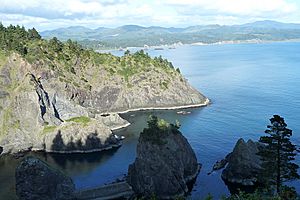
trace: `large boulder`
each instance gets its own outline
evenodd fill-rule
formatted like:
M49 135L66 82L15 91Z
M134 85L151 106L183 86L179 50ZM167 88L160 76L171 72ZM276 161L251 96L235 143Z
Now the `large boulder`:
M52 168L42 161L36 158L32 157L26 157L20 164L16 169L16 191L17 197L21 200L69 200L74 199L75 186L71 179L63 174L59 171Z
M130 165L128 171L128 176L127 181L133 188L136 194L148 198L154 194L160 199L171 199L177 196L182 196L189 191L188 184L190 182L196 178L199 172L201 166L198 162L194 152L187 140L178 130L178 128L173 125L168 124L164 127L155 126L151 126L149 122L149 128L147 128L141 133L137 147L137 156L133 164Z
M256 184L258 180L258 174L261 168L261 162L260 158L257 154L261 145L257 142L253 142L252 140L248 140L246 143L243 139L239 139L234 147L233 152L228 155L226 159L228 163L226 167L222 173L222 179L226 182L233 184L239 184L245 186L252 186Z
M106 113L108 114L97 114L96 113L95 118L100 121L105 125L107 126L112 130L114 130L126 127L130 125L130 123L124 119L120 117L117 113L110 113L112 114Z

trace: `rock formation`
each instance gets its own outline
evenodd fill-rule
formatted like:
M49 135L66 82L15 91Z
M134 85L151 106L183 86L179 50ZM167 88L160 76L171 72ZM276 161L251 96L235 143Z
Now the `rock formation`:
M71 179L60 172L52 168L45 163L40 160L36 158L30 157L25 158L16 169L16 191L17 197L21 200L70 200L74 199L75 186Z
M227 182L233 184L239 184L245 186L252 186L256 184L258 178L257 176L259 172L261 163L260 157L257 154L261 145L257 142L253 142L252 140L248 140L246 143L243 139L239 139L234 147L233 152L228 155L226 159L228 163L226 167L222 173L222 179Z
M86 139L91 134L103 143L101 147L92 145L85 148L86 151L99 150L109 146L105 141L113 141L112 146L116 146L112 138L111 129L127 126L128 122L122 119L115 113L105 117L102 113L123 112L128 110L158 108L195 105L204 105L208 104L208 99L189 85L182 75L173 70L168 70L153 66L147 66L147 70L136 73L125 81L123 76L116 73L111 76L106 66L95 66L94 60L87 60L85 64L81 59L74 59L73 72L68 71L61 63L44 58L31 63L16 53L12 53L1 65L0 70L0 144L3 148L3 153L16 153L31 150L41 150L52 151L50 147L57 134L61 133L65 145L72 143L86 144ZM83 117L89 118L92 123L83 128L86 124L74 121L70 124L71 119ZM115 57L104 55L112 62L117 61ZM75 146L73 150L83 151Z
M128 171L128 176L127 181L132 187L136 194L148 198L154 194L160 199L171 199L177 196L182 196L189 191L188 183L196 178L201 166L197 162L195 154L187 140L174 125L166 123L165 121L155 119L148 122L150 128L147 128L141 133L137 147L137 156L133 164L130 165Z
M120 128L125 127L130 125L130 123L119 116L119 115L115 113L112 113L108 114L96 114L95 117L97 119L107 126L112 130L115 130Z
M65 123L58 127L56 127L52 130L46 131L44 138L44 149L46 152L65 153L82 153L98 151L111 148L120 146L121 144L119 140L115 138L110 129L102 123L94 119L90 119L90 121L86 123L79 123L73 122Z

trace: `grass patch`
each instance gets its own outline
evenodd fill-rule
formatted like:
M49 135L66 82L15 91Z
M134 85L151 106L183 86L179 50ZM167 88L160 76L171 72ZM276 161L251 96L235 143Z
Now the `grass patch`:
M45 126L43 130L43 134L50 133L48 132L53 132L56 128L56 126Z
M84 116L82 116L78 117L71 118L67 120L65 121L67 122L73 122L86 124L90 122L92 120L88 117Z
M168 84L170 84L166 81L162 81L164 82L160 82L160 85L161 89L165 89L164 90L168 89Z
M7 56L5 51L1 50L0 51L0 68L3 67L1 66L5 64L7 60Z

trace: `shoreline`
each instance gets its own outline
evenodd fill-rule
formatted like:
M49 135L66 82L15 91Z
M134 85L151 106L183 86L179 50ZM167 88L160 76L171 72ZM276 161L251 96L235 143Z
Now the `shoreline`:
M41 150L35 149L31 149L32 152L43 152L48 153L65 154L72 154L76 153L81 154L97 152L106 151L113 149L118 148L122 146L122 143L118 143L120 144L115 144L105 147L96 149L86 150L79 150L65 151L61 151L45 150L47 149Z
M112 130L110 131L115 131L120 129L125 128L131 125L131 123L127 122L129 123L127 123L123 125L118 126L110 129ZM123 118L122 117L122 119L123 119ZM124 118L124 120L125 120L125 119ZM126 119L126 121L127 121L127 120Z
M207 97L204 102L199 104L192 104L179 106L159 107L158 107L138 108L125 110L125 111L112 112L110 113L123 114L131 112L143 111L152 110L168 110L185 109L192 108L203 107L209 105L211 102ZM82 153L87 153L98 152L120 147L123 144L121 143L117 144L115 144L102 148L99 149L83 150L61 151L55 151L43 149L35 148L31 148L27 151L36 152L54 153L63 154ZM128 123L110 129L112 132L115 131L125 128L131 125L132 124L128 122ZM3 152L0 155L4 155ZM17 152L20 153L22 152Z
M227 40L209 43L198 42L188 43L183 43L180 45L179 45L175 47L186 46L204 46L219 45L238 44L266 44L271 43L290 42L300 42L300 38L296 39L278 40L258 40L260 39L254 40L256 39L250 40ZM115 51L119 51L118 48L109 48L105 49L95 49L96 52L101 53L109 53ZM167 48L162 50L164 50L168 49L170 47L174 46L174 44L163 44L165 45L153 46L149 46L149 49L146 50L153 50L157 47L163 47ZM137 46L135 47L126 47L124 48L129 50L132 49L143 49L145 50L143 46Z
M197 104L193 104L178 106L161 107L153 107L139 108L129 109L124 111L112 112L113 113L119 114L123 114L131 112L141 111L152 110L170 110L183 109L192 108L203 107L209 105L211 102L207 97L204 102L204 103Z
M119 114L123 114L131 112L141 111L150 110L174 110L181 109L194 108L206 106L210 104L211 102L207 97L204 102L205 103L193 104L185 105L181 106L177 106L161 107L153 107L139 108L135 108L122 111L112 112L113 113Z

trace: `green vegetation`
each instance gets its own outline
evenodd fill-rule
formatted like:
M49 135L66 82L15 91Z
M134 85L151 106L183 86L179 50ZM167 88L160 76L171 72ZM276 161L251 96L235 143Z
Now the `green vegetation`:
M290 138L292 135L292 130L288 129L286 124L283 118L277 115L275 115L270 119L271 125L266 126L269 128L264 132L269 135L260 137L260 142L265 144L265 148L262 148L259 153L263 161L262 167L262 171L261 176L263 180L262 180L271 191L275 185L276 188L276 192L278 196L281 196L282 187L284 182L292 180L300 179L300 176L297 171L299 166L293 162L297 154L297 150L296 145L291 143Z
M51 132L53 132L56 128L56 126L50 126L46 125L48 126L44 126L43 133L44 134Z
M65 121L68 122L73 122L85 124L85 125L91 121L91 119L90 118L85 116L80 116L82 117L77 117L71 118Z
M267 126L267 130L264 132L269 135L260 137L260 142L264 144L264 148L260 148L258 153L262 158L263 162L260 175L259 174L260 181L264 185L260 185L256 191L252 193L246 193L241 191L237 194L233 194L227 197L225 196L220 199L225 200L299 200L300 198L294 187L284 185L285 182L292 180L300 179L298 172L299 166L291 161L294 161L298 151L296 145L291 143L290 138L292 135L292 130L288 129L286 124L283 118L275 114L270 120L271 124ZM148 140L158 145L163 145L167 142L164 139L167 134L173 134L180 133L178 130L180 126L179 122L177 120L174 126L166 121L155 116L149 116L148 125L141 134ZM214 199L212 195L209 194L204 200L210 200ZM154 199L156 199L154 195Z
M149 46L168 45L181 42L181 43L188 44L200 42L208 44L226 41L241 41L252 40L275 41L281 41L291 39L300 39L300 26L275 22L265 21L267 22L258 22L251 24L228 26L213 25L201 26L195 26L183 28L146 27L136 26L132 27L132 25L113 28L109 28L91 29L83 27L72 27L50 31L47 31L41 34L47 38L59 37L59 39L65 40L70 39L78 41L84 46L95 49L103 49L125 47L144 47L145 44ZM118 34L118 37L108 37L106 36Z
M99 53L90 49L86 49L76 42L69 40L62 42L55 37L48 40L41 39L41 37L34 28L27 30L23 27L9 25L11 26L5 27L0 23L0 64L2 65L8 56L13 52L17 52L30 63L34 65L43 66L43 70L49 70L54 71L55 76L59 76L59 80L74 85L75 87L90 88L92 84L89 82L99 81L99 71L102 75L107 75L108 81L110 76L122 76L125 85L130 88L134 85L131 82L133 76L151 71L166 73L168 78L178 76L172 64L167 60L161 57L156 57L152 59L149 55L142 50L131 54L128 50L123 57L114 56L109 53ZM93 71L92 75L86 76L86 70ZM162 83L162 87L167 88L167 82ZM106 70L105 74L100 70Z
M0 67L4 64L5 64L7 57L6 53L4 52L6 51L0 50Z
M5 50L12 51L10 50L15 50L22 55L28 54L27 53L27 48L26 43L31 40L34 41L34 40L38 40L41 38L40 36L34 28L27 31L24 27L16 26L11 25L6 28L0 22L0 49Z
M278 195L274 195L269 193L268 191L259 189L260 190L256 190L254 193L250 193L240 192L237 194L233 194L228 197L225 197L225 196L220 199L225 200L298 200L299 198L294 188L288 187L286 186L282 188L282 192L280 196ZM214 197L210 196L206 198L208 200L213 198Z
M148 127L143 130L141 134L148 140L152 142L153 144L162 145L166 144L166 141L163 139L169 134L178 134L181 132L178 130L180 127L180 125L178 121L176 121L175 125L173 124L168 123L166 120L158 118L159 117L150 115L149 118L148 122L147 120L148 126Z
M271 124L267 126L267 130L265 132L268 136L262 136L259 141L264 144L264 147L259 149L258 155L260 155L262 160L262 166L261 171L259 175L260 182L263 183L254 193L247 193L241 192L238 194L231 195L230 197L223 199L228 200L295 200L299 199L295 190L295 188L283 184L288 181L299 179L300 177L297 171L299 167L298 165L292 162L295 158L297 154L297 146L291 143L290 138L292 135L292 130L288 129L286 124L283 118L278 115L274 115L270 120Z

